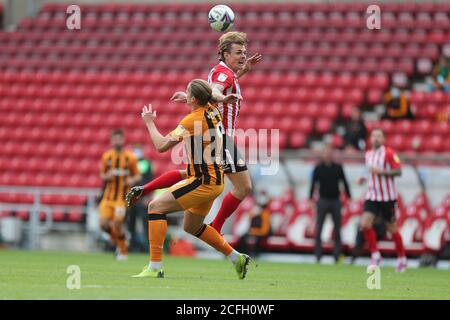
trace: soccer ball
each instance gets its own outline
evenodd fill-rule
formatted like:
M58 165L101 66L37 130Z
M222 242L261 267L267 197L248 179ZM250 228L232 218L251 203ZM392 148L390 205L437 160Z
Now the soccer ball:
M219 32L226 32L230 30L233 26L235 17L234 13L231 8L225 5L216 5L209 11L208 18L209 23L212 29Z

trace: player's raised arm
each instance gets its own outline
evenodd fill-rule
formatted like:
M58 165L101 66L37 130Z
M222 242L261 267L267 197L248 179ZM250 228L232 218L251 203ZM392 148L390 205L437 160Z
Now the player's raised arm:
M141 115L146 125L151 138L153 143L155 147L160 153L164 152L168 150L180 142L180 140L175 140L169 135L163 136L156 127L154 120L156 117L156 111L153 110L151 104L143 107Z
M106 158L104 155L102 158L101 166L100 177L103 182L107 182L111 181L113 176L111 173L111 171L107 170Z

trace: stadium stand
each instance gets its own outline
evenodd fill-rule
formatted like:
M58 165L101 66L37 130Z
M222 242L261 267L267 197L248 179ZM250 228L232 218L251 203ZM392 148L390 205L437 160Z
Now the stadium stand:
M205 78L216 61L215 50L218 34L211 31L205 19L210 4L165 4L143 5L134 4L82 5L83 18L81 30L66 30L66 5L46 4L36 16L23 19L14 32L0 32L0 140L5 142L0 145L0 185L100 188L101 184L98 174L99 158L108 145L111 128L124 127L128 142L142 142L159 173L177 167L169 161L170 154L158 154L147 142L146 131L138 115L142 105L151 102L159 112L158 123L165 133L174 128L187 109L169 101L171 93L183 89L189 80L198 77ZM240 18L236 22L236 29L249 33L251 51L264 53L264 60L256 70L241 80L245 101L237 127L245 128L280 128L281 147L287 149L307 148L314 139L332 131L336 121L348 118L353 108L380 103L383 93L389 88L392 75L399 73L412 77L425 70L417 68L424 59L432 63L438 59L443 44L450 42L450 3L383 3L382 30L373 31L366 29L365 20L366 5L358 3L276 4L254 4L234 3L233 8ZM368 127L381 126L389 135L389 145L400 151L450 152L449 95L441 92L412 92L411 101L417 121L404 120L396 123L388 120L367 122ZM313 213L301 201L293 205L293 212L286 216L281 200L273 205L273 225L279 227L269 241L277 248L300 248L313 239ZM401 211L402 232L411 244L410 252L414 252L416 243L427 237L427 228L431 228L439 215L436 211L425 219L409 208ZM42 203L54 205L84 205L86 196L43 196ZM54 210L54 221L82 221L79 210L66 211ZM0 200L6 202L32 203L33 199L22 194L0 194ZM355 231L345 223L354 223L355 210L345 210L343 230ZM17 211L15 215L28 220L27 211ZM448 197L446 205L438 207L449 213ZM279 224L289 216L289 224ZM241 217L246 207L235 216ZM0 214L7 216L13 214L7 211ZM417 149L412 146L419 141Z

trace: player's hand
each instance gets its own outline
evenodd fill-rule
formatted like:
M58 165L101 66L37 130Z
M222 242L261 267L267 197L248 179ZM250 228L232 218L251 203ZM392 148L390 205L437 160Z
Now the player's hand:
M256 54L249 58L247 60L244 66L244 70L247 72L251 70L252 70L253 66L255 65L262 60L262 56L260 53L256 53Z
M221 102L224 103L237 103L238 101L242 101L243 99L241 95L234 94L230 94L226 96L225 96Z
M175 92L170 99L170 101L186 103L187 101L187 94L185 92L179 91L177 92Z
M364 177L360 177L357 182L359 186L360 185L361 185L365 183L366 182L366 178Z
M127 193L126 198L127 206L129 207L135 204L141 197L143 193L144 187L142 186L134 186L136 187L132 187L130 191Z
M129 187L130 186L134 185L137 181L137 179L135 177L129 176L127 177L126 178L126 183Z
M153 110L151 104L147 105L149 106L145 105L142 110L141 116L146 124L153 122L156 117L156 111Z

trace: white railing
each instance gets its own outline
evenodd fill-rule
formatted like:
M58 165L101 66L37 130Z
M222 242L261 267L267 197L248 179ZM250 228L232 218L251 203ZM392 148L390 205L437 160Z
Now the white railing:
M28 187L20 186L0 186L0 193L13 194L29 194L33 195L33 203L28 204L18 203L8 203L0 202L0 211L16 211L25 210L29 212L29 221L24 227L28 235L28 240L26 247L30 249L38 249L40 246L40 235L44 234L53 229L57 229L58 225L53 220L52 212L56 210L69 210L74 209L86 214L87 243L91 246L94 242L94 236L95 230L89 227L89 221L92 221L89 216L93 213L96 206L95 199L100 193L101 189L83 188ZM43 204L41 200L41 195L81 195L87 197L86 205L61 205L57 204L53 205L47 204ZM45 220L42 224L39 217L41 212L45 213Z

